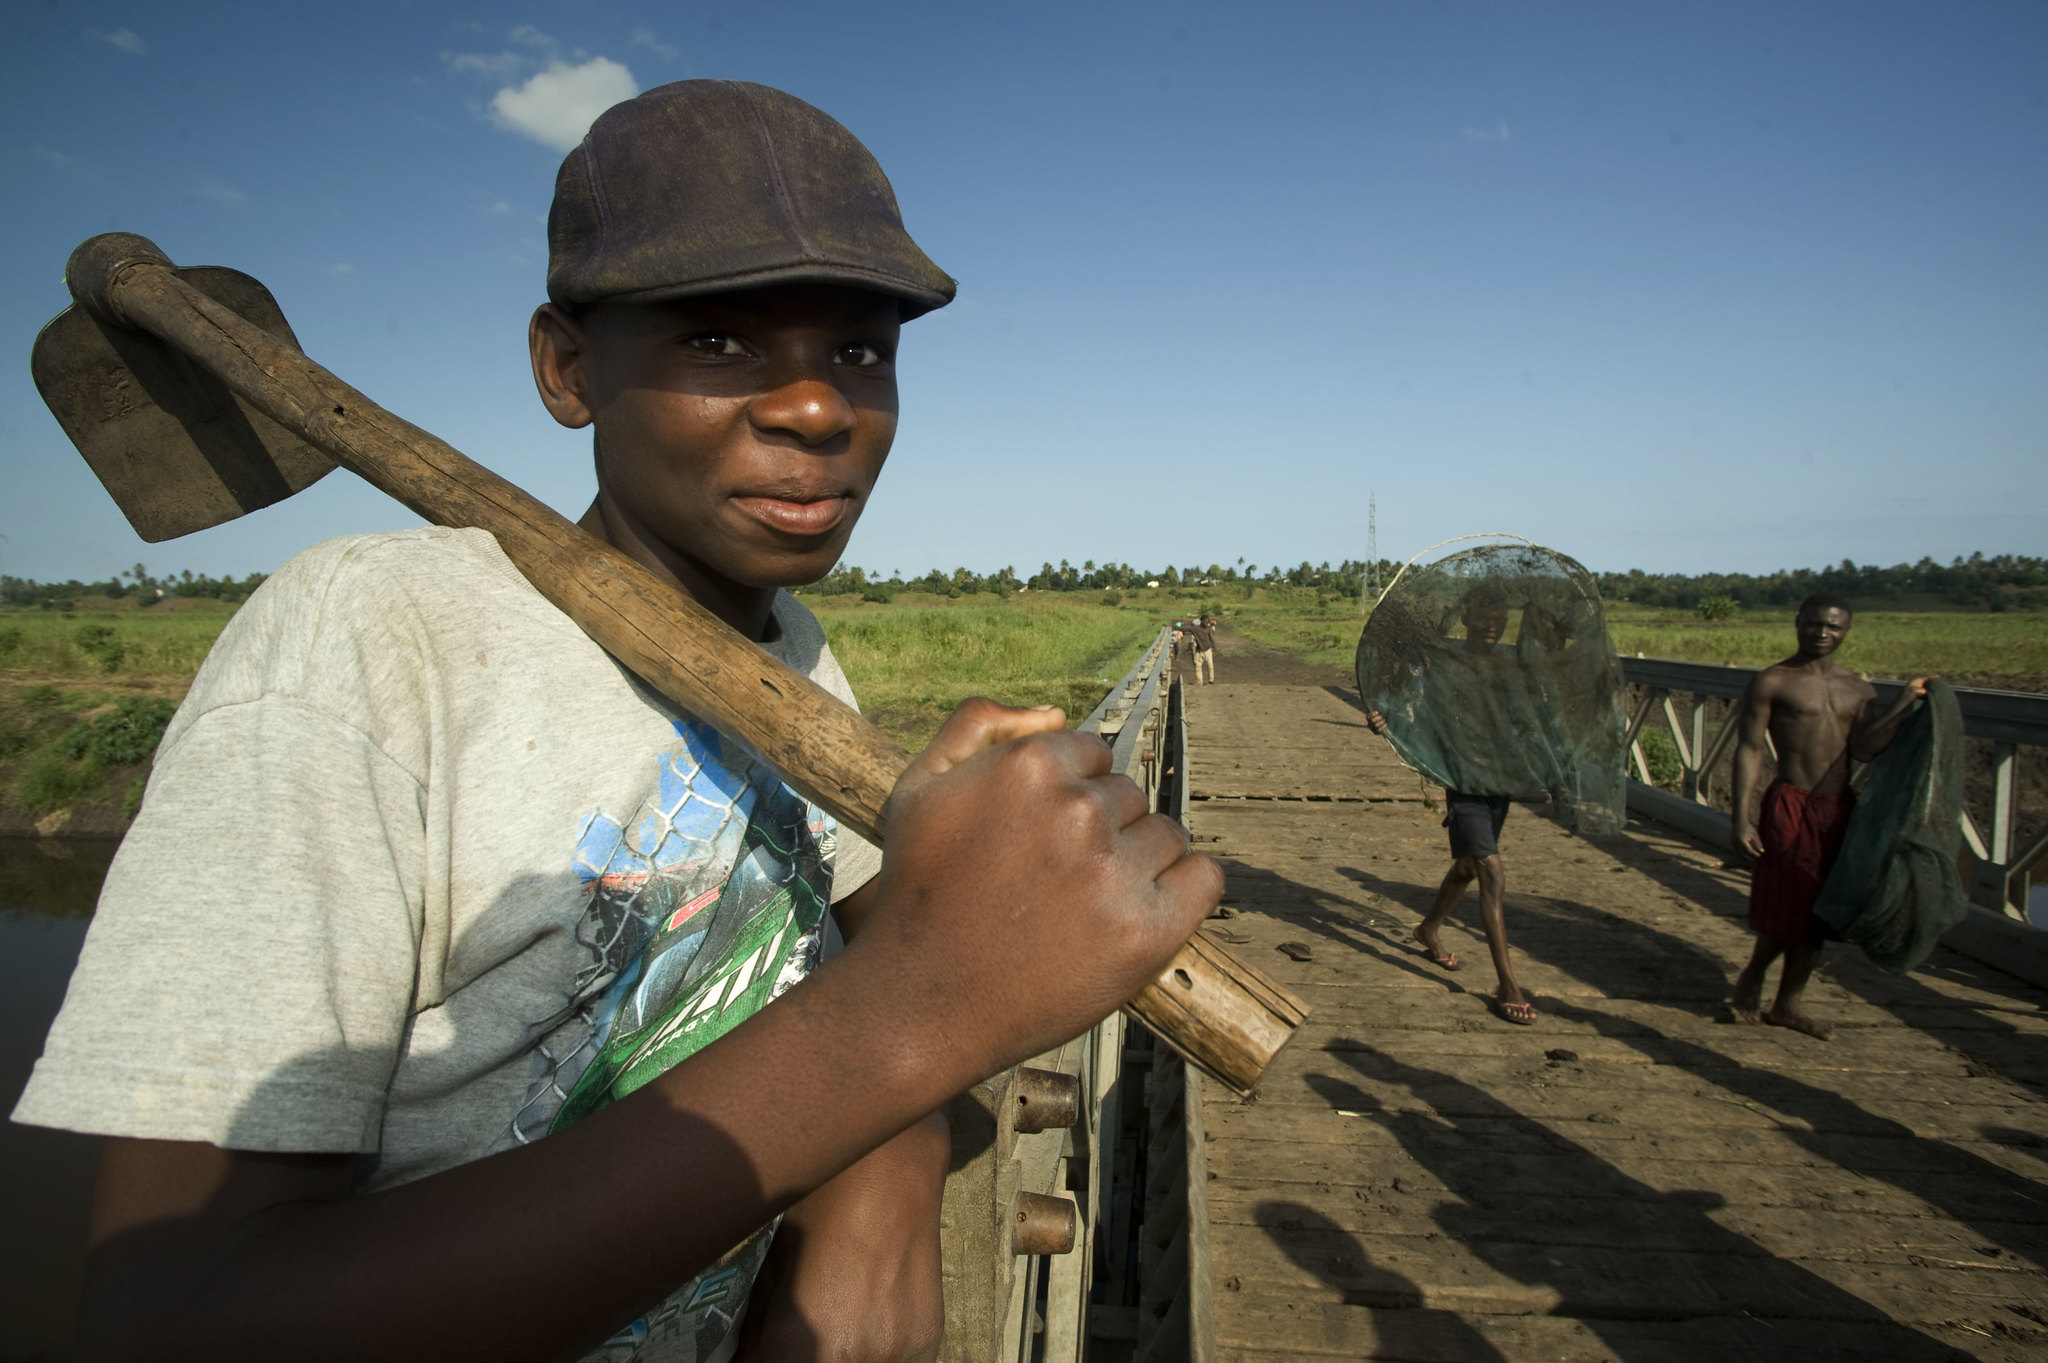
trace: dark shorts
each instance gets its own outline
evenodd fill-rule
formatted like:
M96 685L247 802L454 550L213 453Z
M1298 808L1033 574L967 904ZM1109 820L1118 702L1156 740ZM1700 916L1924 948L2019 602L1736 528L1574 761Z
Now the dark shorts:
M1499 853L1498 838L1508 811L1509 797L1474 795L1446 790L1447 811L1442 826L1448 829L1451 854L1455 859L1488 857Z

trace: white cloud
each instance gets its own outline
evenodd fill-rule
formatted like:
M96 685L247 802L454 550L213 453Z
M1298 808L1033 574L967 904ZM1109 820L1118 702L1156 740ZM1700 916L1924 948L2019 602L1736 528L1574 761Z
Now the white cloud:
M496 201L485 206L483 211L491 215L506 216L513 214L515 210L507 201Z
M679 47L661 41L651 29L641 28L634 30L630 38L630 44L646 48L666 61L672 61L680 55L681 51Z
M34 144L29 150L32 156L54 167L67 170L81 168L84 163L77 158L66 153Z
M343 277L353 274L356 268L352 262L338 261L321 267L322 272L331 276Z
M500 88L491 102L492 118L499 126L528 137L563 153L575 147L596 117L617 102L631 98L640 91L635 79L626 66L604 57L594 57L575 67L557 59L521 85Z
M508 36L510 41L551 54L558 50L558 45L555 39L531 25L522 24L515 27Z
M211 177L192 188L192 194L224 207L237 207L247 202L247 194L229 186L216 177Z
M1502 119L1492 129L1467 127L1464 131L1465 138L1472 141L1506 143L1511 140L1509 125Z
M146 51L146 47L142 39L132 31L122 26L111 31L103 31L96 29L86 29L83 36L90 40L105 42L122 51L134 55L143 55Z

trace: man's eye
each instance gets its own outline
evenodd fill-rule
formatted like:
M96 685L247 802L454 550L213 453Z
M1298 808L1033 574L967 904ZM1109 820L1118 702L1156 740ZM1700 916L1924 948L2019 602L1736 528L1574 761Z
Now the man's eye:
M844 346L835 354L835 363L863 367L870 367L880 365L886 362L887 354L876 344L861 342Z
M706 333L689 337L685 342L686 346L699 354L708 356L731 357L743 356L746 352L735 338L721 333Z

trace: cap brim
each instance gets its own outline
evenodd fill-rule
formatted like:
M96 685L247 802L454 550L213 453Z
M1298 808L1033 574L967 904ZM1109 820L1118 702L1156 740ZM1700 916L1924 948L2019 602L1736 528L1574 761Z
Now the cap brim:
M605 302L649 303L790 284L834 284L868 290L897 299L906 322L954 301L957 288L950 279L946 289L942 290L860 266L819 262L798 263L583 299L551 297L558 304L576 306Z

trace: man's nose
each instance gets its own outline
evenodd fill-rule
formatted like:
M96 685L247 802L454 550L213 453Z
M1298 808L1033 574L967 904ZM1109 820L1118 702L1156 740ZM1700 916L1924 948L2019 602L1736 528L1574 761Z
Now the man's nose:
M807 376L790 381L757 397L750 405L749 416L757 430L788 432L808 446L819 446L853 430L858 421L856 409L836 386L818 377Z

